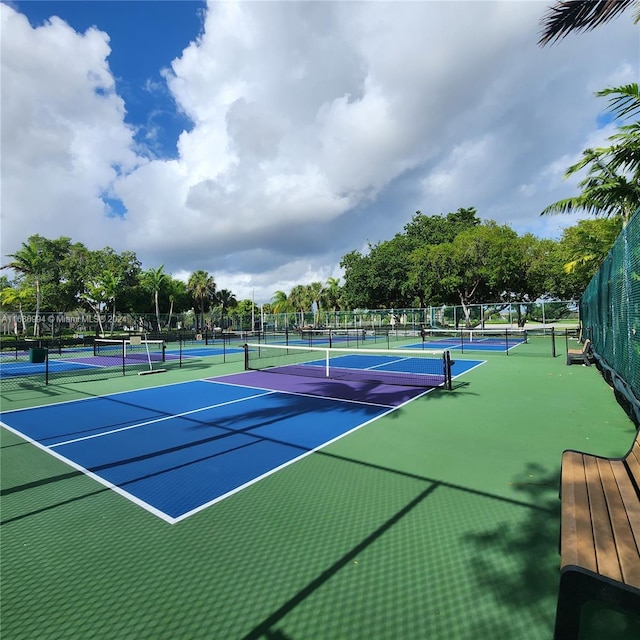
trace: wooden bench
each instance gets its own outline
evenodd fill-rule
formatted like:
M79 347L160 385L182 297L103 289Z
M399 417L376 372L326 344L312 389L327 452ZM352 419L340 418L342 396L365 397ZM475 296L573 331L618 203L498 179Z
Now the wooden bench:
M559 640L578 639L582 608L585 603L593 601L640 618L640 431L626 457L611 459L571 450L564 451L562 460L560 495L562 503L560 546L561 570L554 639Z
M590 340L587 338L580 349L567 349L567 365L578 363L590 366L592 357L592 348Z

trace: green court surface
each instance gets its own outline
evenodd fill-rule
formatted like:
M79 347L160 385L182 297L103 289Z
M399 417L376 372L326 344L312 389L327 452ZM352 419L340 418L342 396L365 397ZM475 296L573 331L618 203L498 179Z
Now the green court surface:
M634 439L634 428L595 367L566 366L563 342L555 359L524 344L511 354L482 354L486 363L455 381L454 391L435 390L228 498L172 526L3 428L1 444L2 527L1 582L2 639L134 639L397 640L551 639L559 577L559 467L563 449L575 448L603 455L623 455ZM210 365L203 359L161 375L133 376L2 393L2 411L240 371L240 364ZM634 622L595 611L585 637L632 638ZM456 358L479 359L477 354L455 354Z

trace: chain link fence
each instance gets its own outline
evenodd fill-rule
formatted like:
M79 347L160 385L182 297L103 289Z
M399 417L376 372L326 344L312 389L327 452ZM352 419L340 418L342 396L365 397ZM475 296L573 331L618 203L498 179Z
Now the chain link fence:
M636 422L640 425L640 208L623 229L600 268L587 287L580 301L580 315L584 336L591 340L597 361L607 380L614 388Z

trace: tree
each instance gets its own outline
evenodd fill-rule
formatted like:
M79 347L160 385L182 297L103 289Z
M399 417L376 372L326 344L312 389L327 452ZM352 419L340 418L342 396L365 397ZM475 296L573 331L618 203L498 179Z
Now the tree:
M636 120L627 124L619 126L617 132L608 139L613 143L608 149L608 166L612 171L627 173L633 176L637 179L640 174L640 122ZM605 89L595 93L600 97L610 97L608 110L616 119L623 120L640 115L640 92L638 83L632 83L627 85Z
M640 4L635 0L565 0L557 2L549 8L542 21L543 31L539 41L542 46L561 39L571 32L576 31L589 31L609 21L634 4L639 6L634 22L640 21Z
M102 273L101 282L102 289L104 293L104 298L106 305L111 301L112 307L111 323L110 332L113 334L115 322L116 308L116 299L120 282L120 277L112 271L107 270Z
M369 271L368 266L370 262L368 256L363 256L359 251L353 250L342 257L340 267L344 269L345 275L345 283L342 290L346 306L352 308L367 308L369 299Z
M570 297L578 297L584 290L610 250L622 229L622 221L620 217L608 219L597 219L581 220L575 225L564 230L559 245L563 266L564 273L571 277L566 279L572 282L576 292Z
M227 312L237 306L238 302L234 294L228 289L222 289L217 294L217 300L220 306L221 318L221 324L222 328L227 328L228 325Z
M322 294L322 301L325 307L335 311L340 308L341 300L341 295L340 278L329 277L326 281Z
M454 304L459 303L463 308L466 326L471 326L470 305L476 300L500 299L520 276L522 265L518 236L510 227L489 221L475 227L467 229L458 234L451 243L444 243L432 246L418 254L414 254L412 261L415 265L417 257L429 263L425 267L436 285L440 300L444 303Z
M280 313L286 313L291 311L291 306L287 295L283 290L278 290L274 292L271 301L272 309L273 313L279 314Z
M586 177L578 184L582 191L576 196L564 199L550 205L542 211L541 215L560 213L574 213L582 211L592 215L610 217L621 216L625 225L640 205L640 124L636 123L619 127L618 132L608 139L614 144L608 147L584 150L581 160L568 168L565 173L565 178L587 169ZM611 96L609 110L617 117L627 117L640 111L640 96L637 83L624 86L606 89L597 94L601 96Z
M259 314L259 310L252 299L244 299L237 302L237 304L234 308L230 310L230 316L238 318L240 326L242 330L253 330L252 321Z
M587 167L589 168L587 175L578 185L583 191L578 195L558 201L546 207L540 214L543 215L560 213L565 214L584 212L592 215L610 217L620 216L626 224L640 205L640 174L629 179L625 175L617 174L607 162L607 157L610 153L610 149L588 149L583 152L583 158L577 163L568 168L565 174L565 179Z
M170 329L172 316L174 309L177 306L178 313L188 307L186 300L189 295L186 284L182 281L168 277L166 287L168 298L170 304L167 325Z
M20 316L21 324L21 331L26 334L26 326L23 308L23 304L32 304L35 299L35 290L27 286L19 286L14 288L13 286L7 286L0 289L0 304L11 306L17 305ZM18 328L16 323L14 329L15 334L18 335Z
M417 211L410 222L404 226L404 235L408 238L412 250L420 246L438 244L452 241L459 232L478 225L482 222L477 216L476 208L460 208L455 212L444 215L425 216L421 211Z
M46 239L38 235L30 236L26 244L23 242L21 247L16 253L7 255L13 260L1 268L9 268L22 275L27 283L32 282L35 293L36 303L34 329L34 336L39 335L39 318L42 301L42 286L47 274L48 269L51 265L47 258L44 246Z
M304 314L310 307L312 302L309 298L309 293L307 288L303 285L300 284L293 287L288 297L288 301L291 307L296 311L300 311L300 326L304 325Z
M322 295L324 287L322 282L316 281L306 285L307 293L307 299L311 301L311 307L316 309L314 316L314 324L318 325L318 319L321 308L322 300Z
M106 292L102 282L100 279L93 281L87 281L85 284L85 289L80 298L94 311L99 325L99 332L102 336L105 333L102 321L102 305L108 302L107 292Z
M216 287L214 278L205 271L199 270L192 273L188 280L187 287L194 299L199 304L201 313L201 322L200 327L204 327L204 316L205 312L209 307L211 302L215 300ZM196 329L198 325L196 320Z
M155 269L151 268L147 269L142 275L141 280L144 288L151 292L154 302L157 326L157 330L161 331L160 315L159 308L159 293L164 284L167 282L168 276L164 272L164 264Z

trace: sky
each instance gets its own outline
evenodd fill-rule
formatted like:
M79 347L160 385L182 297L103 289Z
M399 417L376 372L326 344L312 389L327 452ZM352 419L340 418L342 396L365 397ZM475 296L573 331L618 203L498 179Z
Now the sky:
M616 126L605 115L607 100L593 96L597 90L639 81L640 32L630 11L590 32L570 35L552 46L539 47L540 21L552 0L301 1L290 0L221 2L155 0L13 1L0 2L1 68L1 193L0 244L2 265L34 233L51 239L66 236L93 249L134 250L144 269L157 268L185 280L191 272L202 268L238 297L267 303L278 289L288 293L293 286L343 276L339 262L345 254L394 237L418 210L427 215L445 215L462 207L475 207L481 219L509 225L518 232L556 239L577 217L539 215L545 206L577 193L578 176L566 181L562 174L587 148L604 143Z

